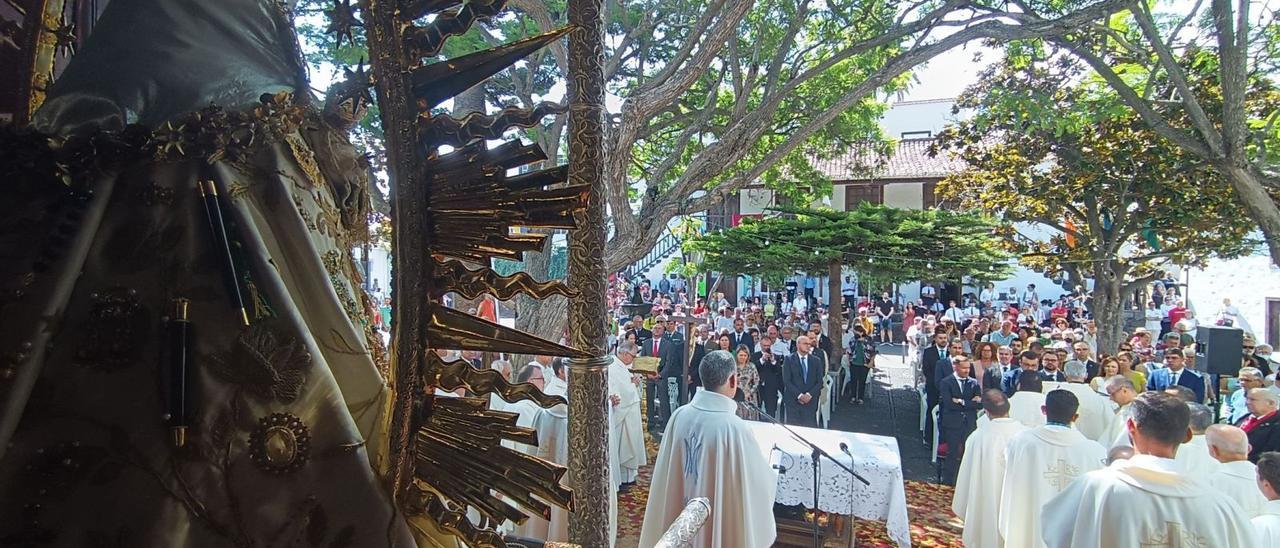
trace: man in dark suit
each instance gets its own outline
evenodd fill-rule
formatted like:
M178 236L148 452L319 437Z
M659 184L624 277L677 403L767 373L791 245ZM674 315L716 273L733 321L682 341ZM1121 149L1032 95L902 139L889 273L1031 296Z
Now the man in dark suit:
M960 463L964 456L964 445L967 438L976 428L976 412L981 406L981 389L975 380L969 377L969 359L961 354L951 356L949 360L953 368L953 374L939 380L940 407L939 418L940 440L948 445L944 483L954 484Z
M1249 411L1249 415L1242 419L1238 426L1247 433L1250 446L1248 457L1250 461L1256 463L1262 453L1272 451L1280 451L1280 416L1277 412L1280 408L1280 397L1268 388L1253 388L1247 394L1246 405Z
M924 379L926 398L926 421L925 440L932 439L933 428L932 409L937 406L939 399L937 384L936 366L938 362L946 357L948 336L944 333L934 333L933 338L933 344L923 350L921 360L921 374Z
M1072 346L1073 358L1082 362L1086 365L1087 378L1086 382L1090 381L1101 373L1099 364L1093 359L1091 350L1087 343L1080 341L1076 341Z
M1040 372L1041 380L1047 382L1067 382L1065 374L1061 369L1061 364L1058 354L1051 349L1046 349L1040 360L1041 368Z
M954 371L954 366L951 360L954 357L964 355L963 342L958 339L953 339L947 343L945 356L936 363L934 377L935 383L939 380L952 376Z
M759 398L766 413L778 418L779 394L783 389L783 375L782 358L774 355L772 351L773 339L766 333L762 337L760 346L761 350L753 355L753 360L756 365L760 379L760 384L758 388Z
M659 372L650 375L646 383L646 406L650 431L659 431L673 411L670 399L667 379L672 376L678 379L682 373L681 348L665 332L665 323L656 323L653 330L654 338L641 343L641 355L660 358ZM659 404L655 409L654 402L655 396Z
M1184 358L1180 351L1169 351L1164 354L1163 359L1165 367L1152 370L1148 379L1147 390L1163 390L1173 385L1185 386L1194 392L1196 397L1195 402L1204 402L1206 389L1204 377L1197 372L1186 368Z
M802 336L797 339L797 352L788 357L784 363L783 371L784 393L783 397L788 423L799 426L817 427L818 398L826 373L826 364L820 352L813 352L813 345L808 336Z
M1028 372L1038 373L1040 366L1040 356L1035 351L1027 350L1018 355L1019 364L1004 374L1002 380L1002 388L1008 398L1018 391L1019 376Z
M828 361L832 355L833 349L831 340L827 335L823 334L821 322L814 321L809 323L809 333L817 333L817 340L814 342L817 348L823 351Z
M748 352L754 352L754 341L752 335L748 332L744 330L744 320L740 318L736 318L733 322L734 330L729 333L730 341L729 352L734 353L739 345L744 345L748 348Z
M632 327L630 331L635 333L637 342L642 342L653 337L652 331L644 328L643 316L637 314L631 319Z

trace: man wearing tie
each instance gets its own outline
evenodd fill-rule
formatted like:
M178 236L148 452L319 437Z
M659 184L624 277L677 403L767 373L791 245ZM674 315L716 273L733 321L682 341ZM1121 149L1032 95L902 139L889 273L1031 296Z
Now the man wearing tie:
M680 372L676 368L682 369L680 350L666 334L664 323L655 323L653 330L653 337L641 344L641 356L660 358L659 372L649 375L646 384L646 409L650 431L659 431L673 410L670 399L667 376L674 375L679 378ZM655 396L659 405L654 405Z
M1153 370L1148 380L1147 390L1163 390L1171 386L1184 386L1195 392L1196 402L1203 402L1205 398L1205 382L1203 377L1196 371L1185 369L1184 357L1180 351L1166 351L1163 358L1166 367Z
M945 483L954 484L963 455L966 438L976 429L976 412L981 406L981 390L976 381L969 377L970 367L968 357L961 354L954 354L949 358L953 368L953 374L944 378L939 381L940 404L939 425L941 441L948 445L948 454L946 460Z
M729 334L731 343L730 348L731 351L735 349L740 345L744 345L750 350L754 350L755 343L750 333L744 330L744 320L740 318L735 318L733 322L734 331Z
M784 382L784 400L788 423L799 426L816 427L818 398L826 372L826 363L820 354L812 352L813 344L808 336L802 336L797 339L797 352L786 359L783 370Z
M921 375L924 381L926 396L926 427L925 434L926 440L931 439L933 430L932 409L937 406L939 400L936 367L939 361L946 358L948 337L946 333L934 333L933 338L933 345L923 350L921 360Z

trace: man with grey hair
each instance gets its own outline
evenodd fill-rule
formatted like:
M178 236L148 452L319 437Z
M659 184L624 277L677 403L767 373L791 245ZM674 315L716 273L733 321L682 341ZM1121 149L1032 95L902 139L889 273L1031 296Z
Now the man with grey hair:
M1276 414L1280 406L1280 397L1274 391L1263 388L1253 388L1248 393L1246 403L1250 415L1241 421L1239 425L1248 435L1250 446L1249 460L1256 463L1261 453L1269 451L1280 451L1280 415Z
M1191 439L1180 447L1175 457L1176 461L1181 464L1188 473L1198 478L1204 478L1218 470L1218 463L1210 454L1205 434L1207 429L1213 422L1212 411L1208 406L1198 403L1188 403L1190 414L1189 426L1192 433Z
M1105 432L1101 443L1112 448L1119 446L1132 446L1125 426L1131 415L1131 404L1138 394L1136 388L1130 379L1122 375L1115 375L1107 379L1104 384L1104 388L1110 400L1118 407Z
M1259 488L1257 480L1257 466L1247 460L1249 447L1247 434L1238 427L1226 425L1211 425L1207 430L1205 436L1210 454L1219 464L1217 470L1207 478L1209 485L1238 503L1244 511L1243 517L1250 519L1259 515L1266 503L1266 499Z
M1250 389L1263 387L1264 375L1260 369L1253 367L1242 367L1237 374L1238 383L1240 387L1226 399L1222 413L1228 424L1237 424L1249 414L1246 404L1247 394Z
M706 354L698 366L703 388L696 393L688 404L677 409L672 415L656 461L639 542L639 546L654 546L691 498L704 497L712 500L711 513L690 545L696 548L727 546L750 548L771 547L776 536L773 508L777 479L747 422L737 416L737 403L732 399L738 388L737 366L733 355L726 351L717 350Z
M639 353L639 347L635 343L625 342L619 346L615 357L608 370L609 401L613 411L613 418L610 442L617 447L618 465L618 476L615 480L624 486L635 482L639 468L647 464L647 451L644 444L643 429L641 418L641 398L635 376L630 369Z
M1075 395L1078 402L1078 417L1074 425L1086 438L1097 441L1107 448L1112 440L1104 440L1111 419L1114 415L1109 401L1087 384L1088 374L1087 364L1078 360L1068 360L1062 367L1067 382L1044 382L1044 393L1057 389L1067 390Z

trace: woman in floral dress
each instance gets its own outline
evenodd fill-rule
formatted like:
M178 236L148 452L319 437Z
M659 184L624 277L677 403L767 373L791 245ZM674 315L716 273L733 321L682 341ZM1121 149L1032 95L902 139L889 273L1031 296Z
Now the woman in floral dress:
M744 345L739 345L735 350L738 378L738 393L734 400L745 402L754 407L759 405L759 396L758 389L760 378L756 364L752 362L750 349ZM756 411L743 407L739 407L737 414L742 418L750 420L759 420Z

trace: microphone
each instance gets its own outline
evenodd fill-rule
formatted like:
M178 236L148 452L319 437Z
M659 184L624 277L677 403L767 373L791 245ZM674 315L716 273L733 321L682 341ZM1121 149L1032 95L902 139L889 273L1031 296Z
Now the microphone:
M846 442L841 442L839 445L842 452L843 452L852 456L849 450L848 445Z
M779 463L770 465L772 469L778 470L780 474L785 474L787 471L787 467L780 462ZM781 451L775 443L769 453L777 452Z

